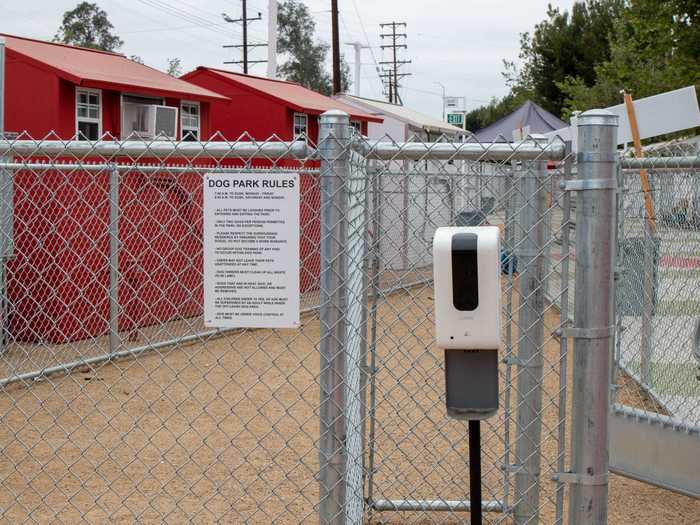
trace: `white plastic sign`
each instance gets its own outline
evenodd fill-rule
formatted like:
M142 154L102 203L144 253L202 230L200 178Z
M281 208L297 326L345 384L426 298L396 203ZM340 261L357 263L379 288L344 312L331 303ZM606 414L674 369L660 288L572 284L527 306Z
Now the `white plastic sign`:
M633 102L641 140L700 126L700 112L695 87L691 86L635 100ZM623 103L606 109L619 116L619 123L617 144L623 144L633 142L626 108ZM578 150L576 146L577 137L571 126L547 133L544 135L552 141L556 136L562 140L572 140L574 151ZM572 119L572 124L576 123Z
M249 172L245 173L208 173L203 178L203 226L204 320L207 327L285 328L299 326L299 176L294 172L274 173Z

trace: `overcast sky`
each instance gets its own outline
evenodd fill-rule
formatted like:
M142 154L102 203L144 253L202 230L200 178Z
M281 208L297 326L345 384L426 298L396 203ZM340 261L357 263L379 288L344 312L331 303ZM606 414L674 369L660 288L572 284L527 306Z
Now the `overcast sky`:
M467 108L473 108L507 93L501 74L503 59L516 60L519 52L519 33L531 30L545 15L548 3L569 10L574 0L339 0L341 43L356 41L370 44L371 48L363 51L361 83L361 96L383 98L375 63L387 59L380 48L380 23L393 21L406 22L408 50L401 57L413 61L403 69L413 75L403 80L402 97L406 106L440 117L442 109L442 88L434 82L442 82L448 95L466 97ZM168 57L181 57L185 72L199 65L234 68L222 65L225 60L240 59L240 51L222 48L222 44L241 42L241 24L226 24L220 14L225 11L233 18L240 18L241 0L94 0L106 11L118 35L125 41L121 51L127 55L139 55L148 64L164 70ZM60 25L62 14L76 5L79 0L24 0L4 3L0 20L0 32L50 40ZM249 17L262 13L263 20L249 23L249 40L264 43L267 39L267 0L248 0ZM318 38L330 43L330 0L305 0L317 23ZM265 48L251 51L250 60L267 58ZM265 63L251 67L251 74L266 75ZM354 54L349 46L342 45L353 72Z

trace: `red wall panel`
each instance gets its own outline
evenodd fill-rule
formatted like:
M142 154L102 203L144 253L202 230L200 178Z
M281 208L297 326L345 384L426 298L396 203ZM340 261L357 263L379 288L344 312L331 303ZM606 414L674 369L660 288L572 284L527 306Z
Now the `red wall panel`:
M34 138L42 138L59 128L59 81L58 77L23 61L20 56L8 49L6 53L5 98L5 130L9 132L27 132Z

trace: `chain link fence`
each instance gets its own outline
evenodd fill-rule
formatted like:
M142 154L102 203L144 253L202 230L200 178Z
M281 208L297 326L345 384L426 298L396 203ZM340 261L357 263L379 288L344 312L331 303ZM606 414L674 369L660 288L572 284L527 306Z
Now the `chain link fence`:
M499 386L501 411L482 428L483 506L488 523L562 523L572 487L599 483L567 471L568 464L582 472L586 460L569 449L589 450L572 438L577 422L570 394L577 378L569 338L602 338L580 324L573 330L575 238L589 202L586 197L573 206L572 191L596 193L573 178L582 173L566 144L532 137L519 143L372 142L353 134L345 115L323 116L319 143L241 140L205 142L63 142L22 137L0 142L2 338L0 353L0 515L3 520L48 522L161 521L280 523L468 523L469 498L467 423L446 418L443 351L434 346L431 238L439 226L495 225L501 229L503 332ZM296 171L300 176L300 275L302 316L300 329L207 329L202 320L202 179L205 173ZM624 335L616 356L631 377L636 374ZM619 230L629 239L636 231L628 219ZM686 240L693 229L678 228Z
M669 417L696 432L700 427L700 383L698 379L698 322L700 315L700 178L697 145L679 142L664 144L648 150L647 155L653 155L655 159L645 163L643 173L630 167L622 169L620 176L623 190L619 198L618 255L621 272L617 290L617 310L619 335L616 347L616 358L621 376L619 383L631 378L639 387L636 391L628 389L619 399L620 403ZM648 179L650 192L644 192L641 180L645 175Z
M437 522L465 518L468 490L466 424L445 418L443 356L433 343L431 242L437 226L497 224L503 233L504 348L501 384L502 414L488 424L483 438L485 507L501 523L517 508L525 521L554 520L563 512L561 487L550 479L563 466L565 417L561 342L552 335L562 324L558 309L544 299L544 282L567 262L568 249L561 242L567 210L551 194L552 180L564 174L563 152L543 143L489 147L444 144L438 153L425 144L405 144L373 154L376 145L333 135L312 158L313 145L277 141L188 143L64 143L20 137L5 143L2 188L7 204L4 226L2 384L2 518L46 521L165 520L275 522L333 521L339 498L349 522L374 518ZM303 318L301 330L210 330L202 322L202 174L276 169L299 171L301 180L300 264ZM342 444L335 434L341 413L347 422ZM567 295L565 281L555 287L558 300ZM336 463L339 446L343 449L344 469Z

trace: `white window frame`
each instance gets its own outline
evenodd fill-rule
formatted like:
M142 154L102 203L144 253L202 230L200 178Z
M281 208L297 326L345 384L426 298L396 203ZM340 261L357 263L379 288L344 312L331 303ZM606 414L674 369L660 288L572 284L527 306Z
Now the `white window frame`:
M76 139L80 139L79 122L98 123L98 141L102 136L102 125L103 103L102 90L93 88L86 88L76 87L75 92L75 135ZM98 117L97 119L89 117L79 117L78 113L79 97L80 94L96 94L98 97Z
M196 101L186 101L182 100L180 104L180 139L184 141L185 132L195 130L191 126L185 127L183 124L184 114L183 108L187 106L197 107L197 126L196 130L197 134L196 136L198 141L202 141L201 130L201 106L200 102Z
M293 123L292 130L293 140L297 140L302 135L295 132L297 127L296 123L297 117L303 117L305 122L304 140L309 141L308 131L309 133L309 122L308 115L304 113L295 112L293 115Z

